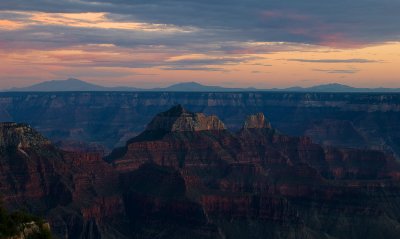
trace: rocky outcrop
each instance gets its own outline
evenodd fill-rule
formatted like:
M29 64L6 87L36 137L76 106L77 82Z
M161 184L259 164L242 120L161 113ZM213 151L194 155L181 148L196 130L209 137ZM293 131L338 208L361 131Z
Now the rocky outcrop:
M25 212L20 211L8 212L3 206L0 200L0 238L11 239L25 239L34 238L51 239L51 231L49 223L44 221L38 217L32 215Z
M38 237L41 238L50 238L51 236L50 226L47 222L41 225L37 225L39 224L35 222L28 222L20 225L20 230L21 232L14 236L9 237L6 239L26 239Z
M146 130L150 131L163 130L169 132L192 131L202 131L225 130L224 124L215 116L206 116L201 113L193 113L186 110L180 105L176 105L178 106L173 107L167 111L156 115L147 127Z
M50 142L41 135L34 130L28 125L24 124L19 124L11 122L7 122L3 123L0 123L0 148L13 147L23 148L40 147L50 145Z
M15 206L31 208L35 211L40 212L47 210L53 205L66 203L70 200L71 196L69 180L61 180L61 174L57 171L65 166L62 160L56 160L61 158L59 152L51 145L49 141L27 125L11 123L6 123L1 125L0 129L1 133L0 138L1 145L0 150L0 193L6 203Z
M247 116L246 120L243 126L243 129L270 129L272 128L270 123L265 117L263 113L258 113L256 114Z

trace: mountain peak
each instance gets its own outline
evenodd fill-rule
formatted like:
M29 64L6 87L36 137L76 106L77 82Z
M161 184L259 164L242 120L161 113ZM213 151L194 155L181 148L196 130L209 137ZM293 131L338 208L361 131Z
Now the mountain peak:
M180 104L179 104L175 106L174 106L168 110L159 114L160 116L171 117L178 117L183 115L184 114L194 115L195 114L188 111Z
M356 91L361 90L350 86L337 83L330 83L328 84L319 85L308 88L308 90L320 92L343 92Z
M263 113L258 113L256 114L247 116L246 120L243 126L244 129L270 129L271 127L271 126L270 122L266 118Z
M87 82L74 78L69 78L64 81L74 82L87 83Z
M54 80L42 82L28 87L10 89L10 91L25 91L23 92L30 91L34 92L37 91L41 92L64 91L103 91L107 88L93 84L78 79L72 78L68 78L70 79L62 80Z
M206 85L203 85L197 82L193 82L193 81L191 82L183 82L174 84L173 86L201 86L201 87Z
M184 108L180 105L176 105L168 110L157 115L153 119L145 129L149 131L162 130L170 132L177 131L195 131L218 130L226 130L225 125L215 116L207 116L202 113L194 113L190 112Z
M174 91L180 91L199 92L206 92L225 91L230 91L235 89L226 88L219 86L202 85L202 84L195 82L183 82L181 83L174 84L168 87L159 89L157 90Z

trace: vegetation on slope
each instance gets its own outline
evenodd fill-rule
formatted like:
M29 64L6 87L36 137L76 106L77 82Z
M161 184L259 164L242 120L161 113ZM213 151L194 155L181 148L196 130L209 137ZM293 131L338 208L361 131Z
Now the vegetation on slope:
M14 238L37 239L48 239L52 238L48 225L41 219L37 217L22 211L8 212L3 206L0 201L0 238Z

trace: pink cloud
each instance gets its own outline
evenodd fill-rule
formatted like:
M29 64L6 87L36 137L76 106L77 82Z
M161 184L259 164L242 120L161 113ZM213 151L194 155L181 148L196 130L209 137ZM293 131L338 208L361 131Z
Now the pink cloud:
M362 42L353 40L348 37L346 37L343 33L337 32L336 33L332 33L322 34L318 36L319 38L319 44L336 48L357 48L359 47L369 45L366 43Z
M291 11L273 10L262 11L261 16L262 20L267 23L270 21L283 21L279 28L289 34L300 36L312 39L315 41L315 44L332 47L339 48L354 48L361 47L367 45L367 44L359 41L355 41L350 37L340 31L340 27L335 25L331 23L327 23L323 21L319 18L311 15L307 15ZM295 24L301 21L301 25ZM250 52L242 52L245 53L252 53Z

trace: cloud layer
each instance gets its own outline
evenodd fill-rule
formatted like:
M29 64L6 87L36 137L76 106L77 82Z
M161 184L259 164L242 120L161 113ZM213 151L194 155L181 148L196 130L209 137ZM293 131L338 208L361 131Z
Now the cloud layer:
M282 70L276 60L292 64L308 63L313 64L349 64L344 67L339 65L332 70L314 71L323 68L314 66L307 69L313 74L357 74L363 70L345 70L356 64L379 64L395 60L360 53L355 56L347 53L351 51L398 42L400 38L400 13L400 0L344 0L332 1L310 0L245 0L196 1L192 0L52 0L5 0L0 2L0 55L16 72L8 71L8 75L0 78L3 84L6 79L21 79L35 71L18 72L22 65L34 66L39 70L48 70L45 78L63 77L69 69L72 73L87 72L83 67L89 67L98 72L108 72L102 75L121 77L147 75L144 69L156 69L157 73L148 75L163 75L171 81L174 77L170 72L204 72L225 74L242 70L251 73L257 72L258 83L265 72L262 65L276 69L275 72ZM201 79L205 76L195 73L186 78ZM293 55L283 54L279 57L268 57L282 52L291 52ZM318 55L303 57L306 52L313 52ZM222 76L210 75L221 81ZM93 73L93 79L101 74ZM254 66L251 70L248 65Z
M229 0L212 1L176 0L141 1L137 0L93 0L81 1L61 0L57 1L45 0L18 0L10 1L6 0L0 3L0 10L7 11L32 11L48 13L77 13L88 12L107 13L107 17L119 22L143 22L151 24L164 24L185 27L192 27L205 30L211 35L221 40L298 42L327 45L349 46L398 40L400 32L398 8L400 10L400 2L396 0L353 0L323 1L317 0L287 1L269 0L265 1L257 0Z

